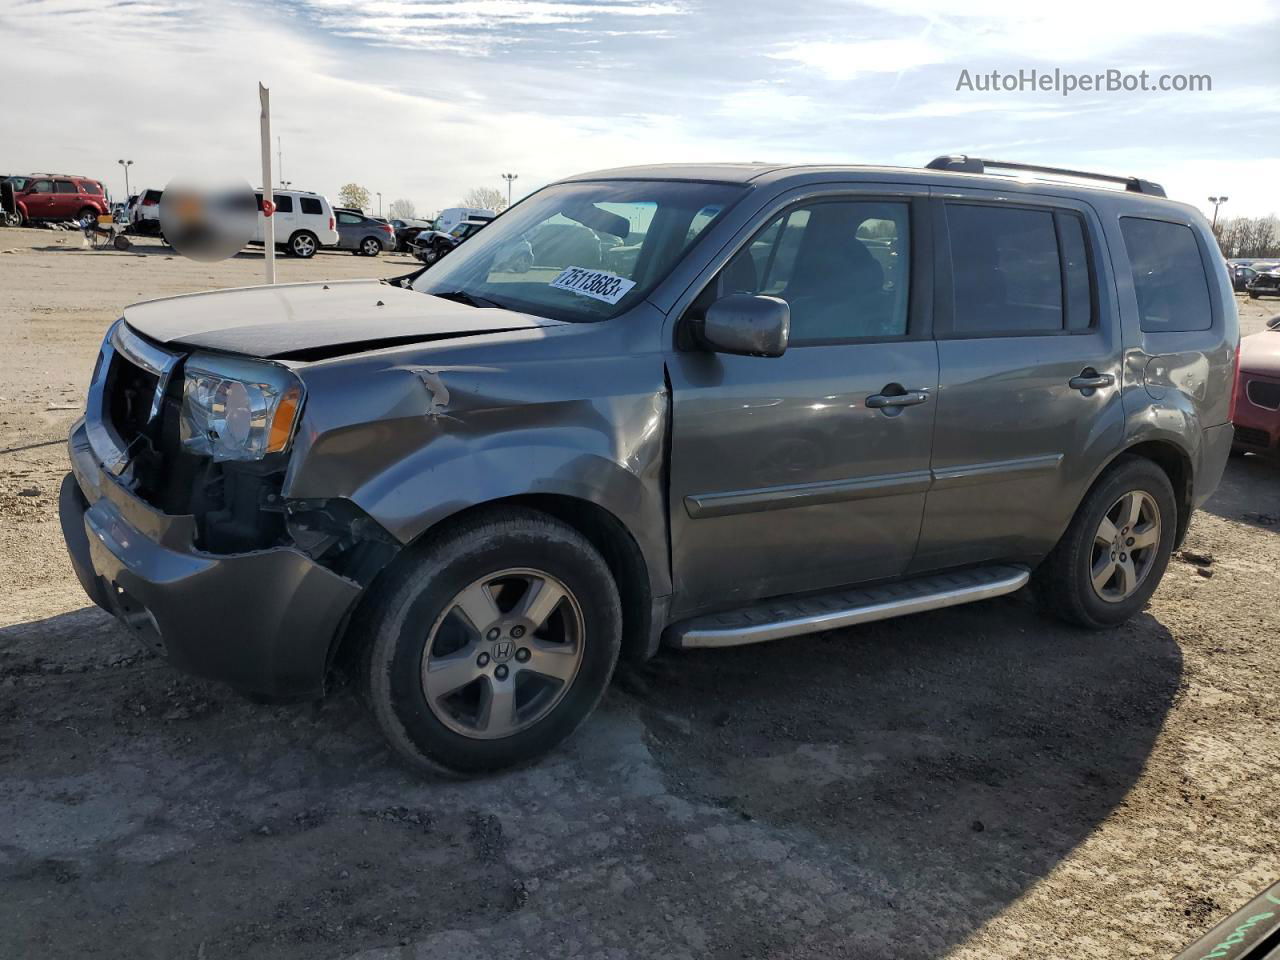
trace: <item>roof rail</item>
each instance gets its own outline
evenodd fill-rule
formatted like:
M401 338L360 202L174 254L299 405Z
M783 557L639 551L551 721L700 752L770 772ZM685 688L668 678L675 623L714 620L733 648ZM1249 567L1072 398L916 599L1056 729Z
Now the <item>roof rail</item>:
M1097 180L1124 185L1127 191L1153 196L1166 197L1165 189L1159 184L1135 177L1125 177L1047 166L1001 161L960 155L936 157L926 165L926 169L982 174L989 168L1050 174L1075 178Z

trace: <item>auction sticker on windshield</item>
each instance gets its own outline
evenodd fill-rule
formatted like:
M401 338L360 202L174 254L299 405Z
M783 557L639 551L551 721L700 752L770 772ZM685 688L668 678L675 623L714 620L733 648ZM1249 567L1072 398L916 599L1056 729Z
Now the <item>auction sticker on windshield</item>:
M634 281L603 271L570 266L565 268L549 285L555 288L572 292L611 304L615 304L630 290L636 285Z

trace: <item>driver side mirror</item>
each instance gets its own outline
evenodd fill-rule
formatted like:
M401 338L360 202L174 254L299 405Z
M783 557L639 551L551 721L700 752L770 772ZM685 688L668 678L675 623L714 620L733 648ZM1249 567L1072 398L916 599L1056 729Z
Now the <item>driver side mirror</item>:
M701 332L703 342L714 351L745 356L778 357L786 351L789 339L790 309L787 302L777 297L739 293L728 295L717 300L707 309Z

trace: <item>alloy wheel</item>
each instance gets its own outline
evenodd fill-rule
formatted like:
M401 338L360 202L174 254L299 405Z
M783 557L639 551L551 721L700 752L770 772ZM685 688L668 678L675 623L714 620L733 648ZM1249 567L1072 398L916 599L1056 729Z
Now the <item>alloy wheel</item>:
M546 572L528 568L512 568L479 578L455 596L430 630L422 658L421 681L427 703L435 717L453 732L476 739L497 739L512 736L536 724L559 703L572 684L584 656L584 618L578 601L563 583Z
M1112 603L1122 602L1134 594L1147 577L1158 555L1161 536L1161 519L1159 507L1152 496L1144 491L1134 490L1120 496L1104 514L1096 530L1091 557L1090 577L1094 591L1102 600Z
M292 244L294 253L300 257L306 258L312 256L315 252L316 247L315 242L309 235L301 234L294 238Z
M376 256L380 251L380 244L375 239L366 239L362 244L362 252L367 256Z

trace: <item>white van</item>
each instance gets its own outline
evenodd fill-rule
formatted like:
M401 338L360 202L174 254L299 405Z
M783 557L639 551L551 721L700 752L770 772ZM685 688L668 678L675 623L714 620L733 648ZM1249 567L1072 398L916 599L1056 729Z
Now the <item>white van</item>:
M460 223L467 220L486 221L492 220L498 215L492 210L481 208L456 207L442 210L435 222L434 230L448 234Z
M339 241L333 208L325 196L305 191L282 190L272 192L276 210L273 216L276 247L304 259L312 257L320 247L335 247ZM256 192L259 215L251 243L261 245L264 237L264 218L261 214L262 204L262 191Z

